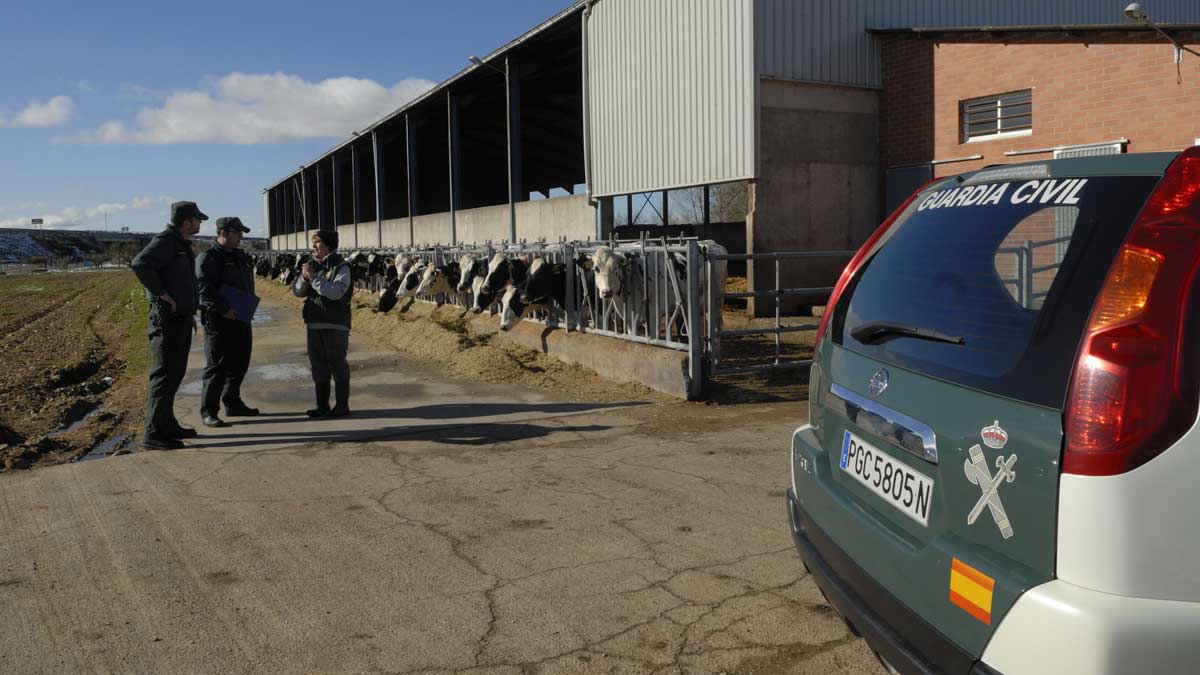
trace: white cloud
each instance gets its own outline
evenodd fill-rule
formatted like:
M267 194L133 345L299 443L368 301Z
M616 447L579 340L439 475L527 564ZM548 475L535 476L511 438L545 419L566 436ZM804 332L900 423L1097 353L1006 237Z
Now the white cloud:
M0 213L6 213L24 211L28 211L36 209L41 209L49 206L48 202L40 201L28 201L19 204L0 206Z
M74 113L75 107L74 103L70 97L60 95L55 96L44 102L33 100L19 113L4 124L15 127L47 127L58 126L66 123Z
M0 220L0 227L30 227L32 218L43 218L43 227L50 229L98 229L103 226L105 212L110 218L117 214L163 207L176 200L171 196L138 196L127 202L114 202L98 204L89 208L67 207L52 213L29 211L22 217ZM162 208L164 217L162 221L166 222L166 209Z
M434 83L425 79L407 78L388 88L368 79L341 77L310 82L298 76L281 73L267 74L248 74L236 72L214 80L207 89L177 92L168 96L162 106L142 109L131 126L120 120L109 120L88 136L87 140L104 143L168 144L194 142L249 144L329 137L342 137L365 126L427 91Z

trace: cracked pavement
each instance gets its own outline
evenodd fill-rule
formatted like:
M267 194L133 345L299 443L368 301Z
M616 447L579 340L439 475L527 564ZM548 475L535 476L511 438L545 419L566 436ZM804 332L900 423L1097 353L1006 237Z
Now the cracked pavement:
M300 323L280 309L273 321L256 328L255 372L247 382L246 399L269 414L204 434L185 451L137 454L0 476L0 673L469 673L483 675L578 673L881 673L870 651L847 631L803 570L788 533L783 497L788 478L785 449L792 429L804 419L806 404L784 403L714 407L684 403L589 404L563 400L550 392L448 379L436 369L352 340L354 418L317 423L302 418L310 396ZM196 351L178 406L185 424L196 424L194 382L203 356Z

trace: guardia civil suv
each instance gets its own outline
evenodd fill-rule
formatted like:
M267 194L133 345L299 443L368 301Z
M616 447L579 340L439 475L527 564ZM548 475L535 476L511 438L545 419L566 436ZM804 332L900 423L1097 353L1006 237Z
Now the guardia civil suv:
M1196 427L1200 382L1200 157L1199 147L1173 153L1067 159L993 168L934 181L916 193L874 233L842 273L819 329L810 381L810 421L793 434L788 505L794 539L804 563L830 602L894 672L981 674L1199 673L1200 655L1200 431Z

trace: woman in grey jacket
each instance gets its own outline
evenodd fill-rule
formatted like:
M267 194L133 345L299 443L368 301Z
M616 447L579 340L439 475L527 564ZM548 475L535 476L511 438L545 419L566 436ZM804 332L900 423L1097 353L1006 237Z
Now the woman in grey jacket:
M351 322L352 279L350 266L336 251L338 247L337 232L321 230L312 234L313 257L304 263L292 289L294 296L304 298L303 316L307 329L307 349L316 396L317 408L306 411L309 418L339 418L350 414L348 402L349 394L350 372L347 360ZM331 376L335 395L335 404L331 410L329 404Z

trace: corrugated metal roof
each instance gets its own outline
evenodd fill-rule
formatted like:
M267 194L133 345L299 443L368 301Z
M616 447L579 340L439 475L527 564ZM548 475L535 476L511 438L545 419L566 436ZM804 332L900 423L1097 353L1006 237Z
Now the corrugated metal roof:
M1123 15L1125 0L756 0L756 43L760 77L871 87L880 87L879 40L867 31L922 28L964 29L974 27L1040 27L1087 26L1093 29L1105 26L1128 28L1133 25ZM1143 3L1152 20L1160 24L1200 24L1200 3L1195 0L1155 0Z
M503 57L507 52L536 35L556 25L582 9L588 0L576 0L563 10L480 59L485 63ZM419 96L365 128L358 134L363 135L384 123L402 114L432 97L444 92L449 85L481 67L473 64L464 68ZM308 165L315 163L334 153L358 139L358 135L352 135L312 160ZM265 189L272 189L297 175L298 171L289 174Z

